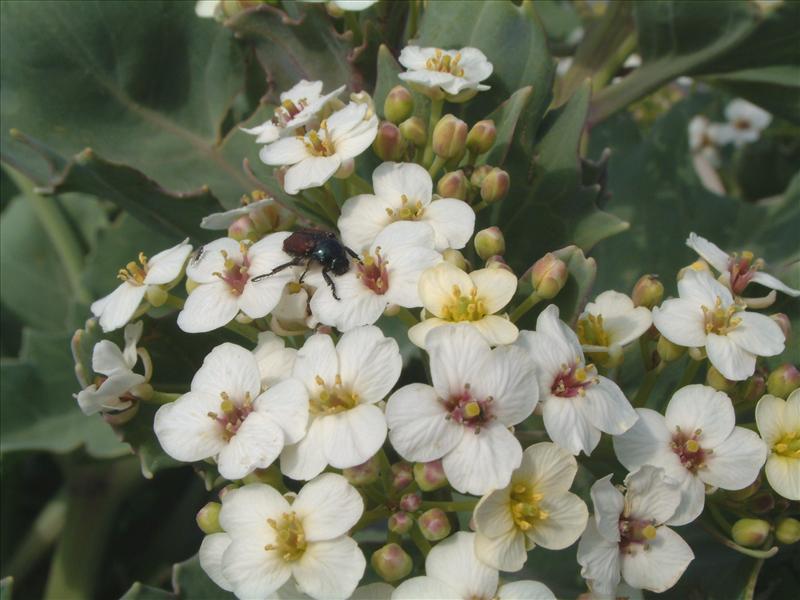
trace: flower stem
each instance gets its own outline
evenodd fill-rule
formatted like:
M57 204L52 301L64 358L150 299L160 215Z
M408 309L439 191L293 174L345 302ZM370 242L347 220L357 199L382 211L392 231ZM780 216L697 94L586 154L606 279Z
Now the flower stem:
M681 388L689 384L693 381L696 374L700 366L702 361L692 359L691 357L688 357L688 362L686 366L682 376L676 388L676 390Z
M638 390L632 404L636 408L640 408L645 406L647 401L655 386L661 370L655 369L646 372L642 384Z
M481 200L479 203L473 206L473 209L476 214L481 211L490 206L485 200Z
M380 475L384 490L384 494L386 498L393 498L395 495L392 484L393 480L391 465L387 456L385 450L381 449L378 455L380 466Z
M764 559L769 558L778 553L778 546L773 546L767 550L760 550L743 547L737 544L717 531L714 527L702 521L699 523L708 533L718 541L727 547L747 556L760 559Z
M764 557L756 560L747 582L746 586L743 592L743 600L753 600L759 575L765 561Z
M419 321L413 314L410 310L402 306L396 316L405 324L410 327L415 325L419 323Z
M464 501L423 501L421 504L421 509L426 510L434 508L438 508L446 512L470 512L474 509L478 502L477 500L468 500Z
M434 128L440 119L444 103L444 98L440 99L431 99L431 109L428 130L428 139L425 147L422 164L427 167L432 165L434 158L432 142Z
M410 536L412 540L424 557L427 557L431 549L431 545L428 541L422 534L417 523L416 522L410 531Z
M379 507L369 511L364 512L358 522L352 528L351 532L356 532L377 521L387 518L391 515L391 510L385 507Z
M534 292L519 305L514 310L510 316L510 320L515 323L539 302L543 299Z
M432 164L428 170L428 171L432 178L435 178L436 174L444 165L447 161L442 157L437 155L434 159Z
M159 392L154 390L149 398L142 400L145 402L153 404L167 404L173 402L179 398L183 394L177 393Z

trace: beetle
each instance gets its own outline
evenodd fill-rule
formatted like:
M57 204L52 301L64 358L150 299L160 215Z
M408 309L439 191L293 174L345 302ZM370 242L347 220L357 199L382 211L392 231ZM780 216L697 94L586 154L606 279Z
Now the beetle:
M322 275L325 281L331 289L334 299L340 300L336 292L335 284L330 275L331 271L334 275L342 275L348 272L350 268L349 256L360 262L360 258L353 250L342 244L332 232L308 228L304 228L294 232L283 241L283 251L293 257L290 261L275 267L268 273L256 276L251 281L256 282L290 267L304 265L306 268L299 280L301 284L313 262L322 266Z

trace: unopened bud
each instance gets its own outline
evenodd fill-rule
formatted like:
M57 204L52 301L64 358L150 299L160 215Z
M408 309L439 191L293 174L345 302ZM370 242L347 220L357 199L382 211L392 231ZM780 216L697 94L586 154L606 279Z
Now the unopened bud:
M238 489L239 486L233 483L229 483L223 487L218 491L218 496L221 502L223 501L225 496L231 491Z
M462 200L466 200L468 193L468 187L469 183L463 171L461 170L455 170L444 174L439 180L437 184L437 193L444 198L453 198Z
M632 293L632 299L635 307L644 307L651 309L661 303L664 293L664 287L657 275L648 275L641 276L634 286Z
M754 403L762 397L766 390L766 381L764 377L756 373L747 380L742 387L740 398L742 402Z
M410 556L405 552L401 546L395 543L389 543L377 550L372 556L370 561L373 568L378 575L387 582L393 582L404 578L410 573L413 567L413 562Z
M790 339L791 333L791 322L788 316L784 313L777 313L769 316L770 318L776 322L781 329L787 342Z
M419 147L425 146L427 142L427 129L424 121L419 117L410 117L402 122L399 126L403 138L413 145Z
M248 240L257 241L259 237L255 224L248 215L242 215L228 227L228 237L229 237L238 241Z
M488 165L482 165L475 168L472 173L470 177L470 182L472 186L479 189L487 175L495 168Z
M767 390L769 394L786 399L795 390L800 388L800 371L793 365L788 363L778 367L769 374L767 381Z
M502 232L498 227L494 226L482 230L476 233L474 239L474 246L477 253L480 258L485 261L490 257L495 255L502 256L505 251L505 240Z
M451 525L445 512L438 508L433 508L423 513L417 520L420 530L425 538L430 541L438 541L443 539L449 535L451 531Z
M348 482L355 486L362 486L370 484L378 480L380 473L380 460L375 456L360 465L343 469L342 474Z
M657 342L657 351L662 361L666 363L674 362L684 355L687 349L686 347L675 344L662 335Z
M510 185L510 178L507 172L498 168L493 168L486 176L481 184L480 191L481 198L488 203L492 203L500 201L505 198L508 193Z
M413 525L414 521L413 517L409 514L405 512L395 512L388 518L388 527L389 531L402 535L408 532Z
M346 179L352 175L355 169L355 162L353 158L349 158L344 160L343 160L338 170L334 173L334 177L338 179Z
M441 118L434 128L433 135L433 150L436 155L446 159L448 159L458 155L465 147L468 128L466 123L451 114L448 114Z
M401 490L408 486L413 480L412 464L408 462L403 461L391 465L392 475L392 487L396 490Z
M333 2L325 2L325 7L326 11L331 17L336 18L342 18L345 14L346 11Z
M760 489L762 482L762 478L760 474L751 484L746 487L739 490L726 491L726 496L731 500L735 502L744 502L753 496Z
M793 544L800 541L800 521L793 518L784 518L777 522L775 530L776 539L782 544Z
M535 262L531 271L531 279L534 291L541 298L546 300L554 298L561 290L567 281L568 271L566 264L552 253L548 253Z
M104 421L113 426L121 426L131 421L138 413L141 402L135 401L127 408L120 411L110 412L103 412L102 415ZM138 385L136 389L138 399L148 399L152 394L152 386L146 383ZM150 393L147 393L148 389Z
M217 502L209 502L199 510L196 516L196 521L199 528L206 534L210 534L222 532L223 530L219 522L219 516L221 508L221 504Z
M757 514L763 514L772 511L775 507L775 499L772 493L767 491L762 491L752 496L748 501L747 506L750 511Z
M145 295L147 301L151 306L156 307L162 306L166 301L169 295L167 291L162 286L149 285L146 290Z
M485 263L485 268L496 269L501 269L506 270L513 273L513 271L509 265L506 262L502 256L497 255L493 255L488 258Z
M768 522L760 519L753 519L746 518L738 520L733 526L731 533L734 541L741 546L753 548L762 545L769 534L770 526Z
M497 130L493 120L483 120L476 123L469 132L467 138L467 149L475 155L479 155L488 152L496 140Z
M459 250L451 249L447 249L442 254L444 261L466 272L469 271L470 264Z
M401 157L405 147L400 131L396 125L387 121L384 121L379 125L377 135L372 146L374 151L378 157L385 161L394 161Z
M403 495L400 499L399 506L403 511L415 513L420 508L422 501L422 495L418 492L411 492Z
M416 463L413 470L414 478L420 489L426 492L439 489L447 485L448 481L444 472L441 459L425 463Z
M714 366L709 366L706 375L706 384L715 389L722 392L729 393L733 391L736 385L736 382L726 379Z
M413 97L410 91L402 85L398 85L391 89L384 102L384 117L393 123L398 124L410 117L413 111L414 105Z
M282 484L282 476L278 466L274 464L269 467L264 469L256 469L247 475L242 480L243 484L259 483L269 485L273 487L280 487Z

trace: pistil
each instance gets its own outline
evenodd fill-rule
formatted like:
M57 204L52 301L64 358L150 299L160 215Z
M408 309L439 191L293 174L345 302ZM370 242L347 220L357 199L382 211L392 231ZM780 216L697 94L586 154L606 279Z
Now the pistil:
M282 513L280 520L269 518L266 523L276 532L275 544L266 544L264 548L267 551L277 551L281 558L287 562L292 562L301 558L306 550L307 544L302 523L298 518L295 512Z

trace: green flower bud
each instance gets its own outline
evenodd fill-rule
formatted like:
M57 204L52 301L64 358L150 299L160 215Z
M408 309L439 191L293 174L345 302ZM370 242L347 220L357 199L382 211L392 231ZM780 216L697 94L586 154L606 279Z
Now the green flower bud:
M732 528L732 538L739 545L752 548L761 546L769 535L770 527L769 523L760 519L753 519L745 518L737 521Z
M533 289L538 296L544 299L552 299L559 293L566 283L568 276L568 270L566 264L552 253L548 253L535 262L531 270L531 278Z
M402 461L391 465L392 475L392 487L396 490L401 490L408 486L413 480L412 464L406 461Z
M441 458L427 463L415 463L413 470L414 478L420 489L426 492L436 490L446 486L448 482L444 473Z
M221 508L221 504L217 502L209 502L199 510L196 516L196 521L199 528L206 534L210 534L222 532L223 530L219 522L219 516Z
M147 301L151 306L156 307L162 306L166 301L169 294L164 288L160 286L151 285L146 288L145 296Z
M388 530L401 535L409 532L414 523L414 519L409 513L403 512L395 512L388 518Z
M673 343L663 336L660 336L657 345L657 351L662 361L666 363L673 362L683 356L687 349L684 347Z
M470 182L472 186L479 189L487 175L492 171L493 167L486 165L482 165L475 168L472 173L470 177Z
M800 541L800 521L793 518L784 518L777 522L775 532L777 540L782 544L793 544Z
M502 256L505 251L505 240L502 232L498 227L494 226L482 230L476 233L474 239L474 246L477 253L480 258L485 261L492 256Z
M444 174L439 180L437 184L437 193L444 198L453 198L462 200L466 200L468 193L468 187L469 183L463 171L461 170L455 170Z
M706 375L706 384L715 389L730 394L734 389L737 383L727 379L713 366L709 366Z
M278 487L282 485L282 476L277 465L274 464L265 469L257 469L245 476L242 480L243 484L259 483L266 484L274 487Z
M485 268L496 269L503 269L513 273L513 271L509 265L506 262L502 256L498 255L493 255L488 258L485 263Z
M390 317L398 315L400 312L401 308L399 305L391 303L393 304L388 304L386 308L383 312L384 316Z
M228 237L229 237L238 241L248 240L257 241L259 238L259 234L254 223L249 215L242 215L228 227Z
M433 133L433 150L436 155L446 159L456 156L464 150L468 132L468 128L466 123L451 114L447 114L435 125Z
M377 135L372 146L373 150L378 157L385 161L395 161L401 157L405 149L405 144L403 139L397 126L387 121L384 121L379 125Z
M348 468L343 469L342 474L348 482L355 486L361 486L368 485L378 480L380 473L380 461L375 455L363 464Z
M767 390L769 394L785 399L795 390L800 388L800 372L794 365L787 363L778 367L769 374L767 381Z
M406 493L400 498L399 507L404 511L413 513L420 509L422 497L419 492Z
M493 168L486 176L481 184L480 191L481 198L488 203L492 203L497 202L505 198L509 190L510 184L510 178L507 172L498 168Z
M447 249L442 254L444 261L449 263L466 272L470 271L470 265L461 252L454 249Z
M495 124L493 120L483 120L476 123L469 132L467 138L467 149L475 155L479 155L488 152L496 140L497 132Z
M410 556L405 552L401 546L395 543L389 543L377 550L372 556L370 561L373 568L379 576L388 582L393 582L404 578L410 573L413 567L413 562Z
M445 512L438 508L433 508L423 513L417 520L420 530L425 538L430 541L438 541L447 537L451 531L451 525Z
M399 128L404 139L413 145L419 147L425 146L427 142L427 130L425 122L419 117L411 117L400 123Z
M651 309L661 303L664 293L664 287L657 275L648 275L641 276L634 286L632 293L632 298L634 306L638 307L642 306Z
M413 97L410 91L402 85L398 85L391 89L386 98L384 104L384 117L393 123L398 124L410 117L414 108L414 102Z
M758 374L755 374L748 379L741 388L741 392L740 401L745 402L755 402L763 396L766 390L766 381L764 377Z

